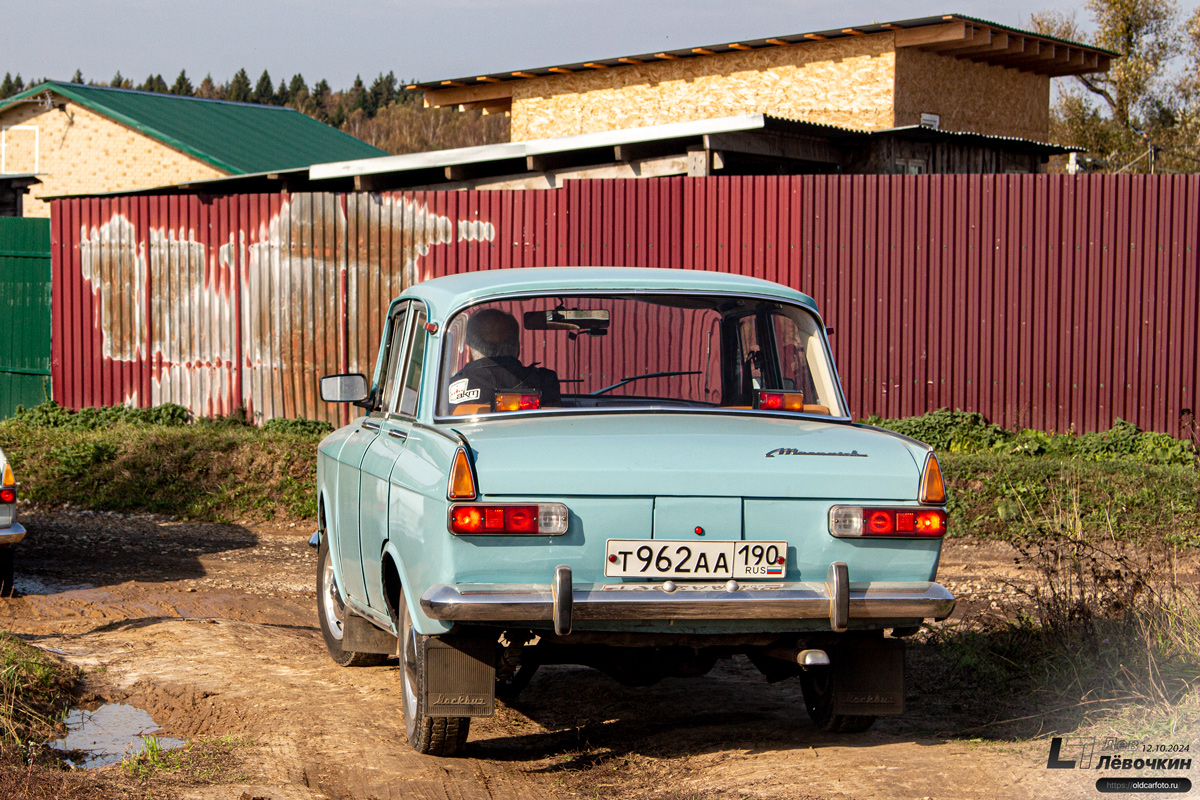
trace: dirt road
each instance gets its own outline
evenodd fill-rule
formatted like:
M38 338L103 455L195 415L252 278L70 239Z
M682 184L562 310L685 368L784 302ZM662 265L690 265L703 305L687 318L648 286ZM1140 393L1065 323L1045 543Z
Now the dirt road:
M650 688L626 689L592 669L544 667L518 701L498 705L496 717L474 721L465 758L439 759L417 755L406 747L396 666L359 669L339 668L326 656L315 621L315 558L305 526L188 524L141 517L63 511L25 515L30 535L18 553L18 598L0 601L0 626L84 668L91 691L107 700L128 702L149 711L168 737L247 735L252 743L239 750L241 782L186 791L195 798L411 798L517 800L566 797L749 798L1006 798L1094 796L1093 775L1045 768L1047 745L981 742L951 698L940 696L936 669L922 663L918 648L910 648L908 713L859 736L827 736L808 723L795 681L769 685L747 661L725 661L703 679L670 679ZM1019 579L1004 547L949 542L941 576L973 614L1005 599L1001 581Z

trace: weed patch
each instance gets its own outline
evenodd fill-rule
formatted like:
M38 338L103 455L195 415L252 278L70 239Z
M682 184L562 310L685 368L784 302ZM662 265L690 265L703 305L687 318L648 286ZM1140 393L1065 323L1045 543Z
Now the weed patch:
M64 424L37 426L15 419L0 423L0 443L21 480L21 497L51 507L68 505L99 510L160 513L183 519L226 521L237 519L315 518L316 449L321 432L269 431L230 421L205 424L146 424L124 421L97 428Z

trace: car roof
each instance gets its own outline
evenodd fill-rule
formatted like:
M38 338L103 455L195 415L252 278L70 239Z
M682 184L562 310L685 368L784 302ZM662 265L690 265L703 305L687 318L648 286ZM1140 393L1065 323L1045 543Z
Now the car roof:
M457 308L492 296L527 292L560 291L685 291L764 295L804 305L816 312L816 304L810 296L780 284L747 276L698 270L618 267L541 267L487 270L434 278L412 286L402 294L402 298L418 298L427 302L434 317L446 314Z

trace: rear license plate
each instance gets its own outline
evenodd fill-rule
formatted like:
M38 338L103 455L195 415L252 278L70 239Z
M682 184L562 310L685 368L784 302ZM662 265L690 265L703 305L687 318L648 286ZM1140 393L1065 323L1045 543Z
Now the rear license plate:
M787 543L780 541L760 542L726 541L619 540L609 539L606 546L605 577L633 577L695 580L716 579L781 578L786 567Z

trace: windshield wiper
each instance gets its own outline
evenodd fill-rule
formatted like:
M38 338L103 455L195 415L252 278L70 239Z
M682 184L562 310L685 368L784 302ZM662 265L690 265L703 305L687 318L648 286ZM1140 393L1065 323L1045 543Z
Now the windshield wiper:
M686 375L700 375L701 371L664 371L626 377L620 381L609 386L591 392L589 396L598 396L637 380L655 378Z

